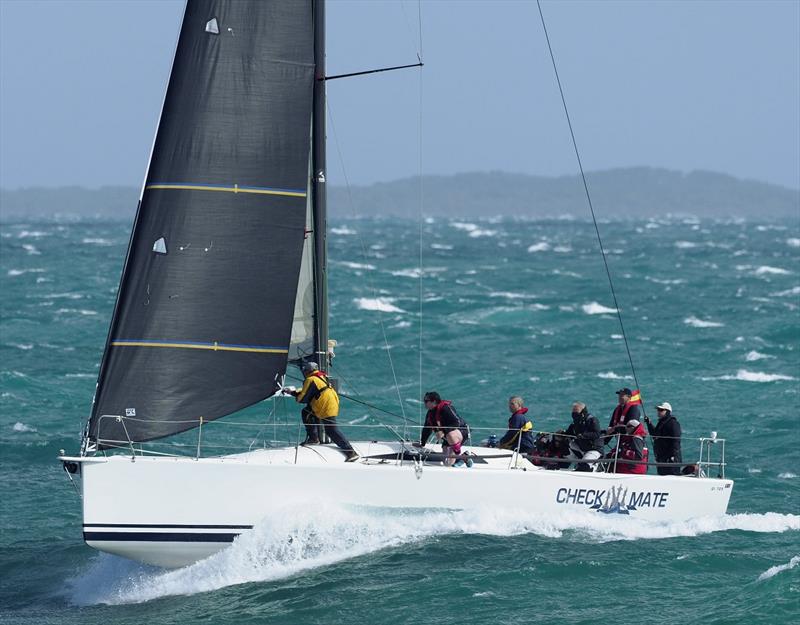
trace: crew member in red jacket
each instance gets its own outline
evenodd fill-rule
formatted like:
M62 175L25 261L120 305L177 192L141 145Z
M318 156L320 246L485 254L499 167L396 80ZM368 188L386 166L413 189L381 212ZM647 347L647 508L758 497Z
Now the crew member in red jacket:
M645 474L647 470L648 450L645 444L646 431L643 425L638 420L632 419L626 425L626 434L621 434L618 447L607 456L613 459L616 453L616 463L611 463L611 470L617 473L632 474Z

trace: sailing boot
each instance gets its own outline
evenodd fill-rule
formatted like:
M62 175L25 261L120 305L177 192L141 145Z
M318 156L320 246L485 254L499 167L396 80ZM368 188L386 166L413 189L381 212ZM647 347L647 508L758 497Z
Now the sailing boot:
M345 462L354 462L360 459L360 455L355 451L353 449L346 453Z

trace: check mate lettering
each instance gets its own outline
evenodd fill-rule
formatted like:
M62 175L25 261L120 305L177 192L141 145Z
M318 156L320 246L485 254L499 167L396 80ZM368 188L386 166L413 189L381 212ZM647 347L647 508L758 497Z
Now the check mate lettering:
M556 492L556 502L560 504L575 504L586 505L603 512L609 505L609 499L619 505L631 510L643 507L658 508L666 508L669 492L644 491L638 492L612 488L600 490L580 488L581 489L561 488Z

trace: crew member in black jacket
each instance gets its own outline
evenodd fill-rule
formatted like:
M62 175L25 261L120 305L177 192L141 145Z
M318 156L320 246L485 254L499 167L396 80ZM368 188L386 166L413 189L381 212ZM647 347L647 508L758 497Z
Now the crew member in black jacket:
M583 402L574 402L572 409L572 422L565 433L572 437L569 444L570 454L567 458L573 460L596 460L601 458L604 445L604 439L601 433L598 419L589 413L588 408ZM597 464L577 463L576 471L596 471Z
M656 406L658 414L658 421L654 427L648 416L644 418L650 435L653 439L653 446L657 463L682 463L681 450L681 428L679 423L672 413L672 408L670 402L663 402ZM658 475L680 475L681 466L671 466L665 467L657 466Z

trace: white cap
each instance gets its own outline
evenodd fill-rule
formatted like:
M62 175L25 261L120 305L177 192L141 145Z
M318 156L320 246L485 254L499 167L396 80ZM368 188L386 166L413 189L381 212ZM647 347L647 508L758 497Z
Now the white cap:
M670 403L668 402L663 402L655 407L658 409L664 409L669 411L672 412L672 407Z

